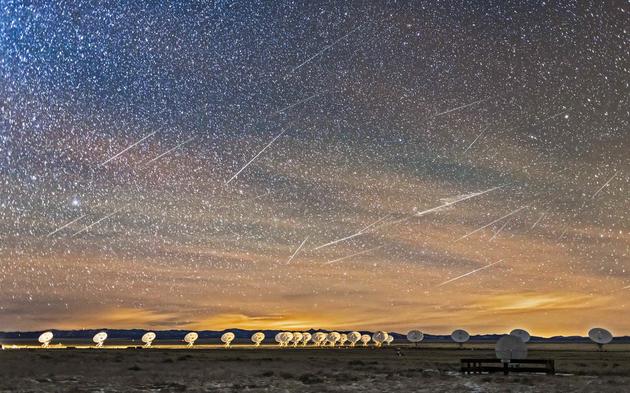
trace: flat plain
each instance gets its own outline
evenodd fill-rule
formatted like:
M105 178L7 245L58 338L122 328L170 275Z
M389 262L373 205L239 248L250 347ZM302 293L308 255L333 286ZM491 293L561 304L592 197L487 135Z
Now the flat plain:
M201 345L187 350L181 345L165 345L147 349L125 349L121 346L99 349L77 346L72 349L57 347L49 349L6 349L0 352L0 392L171 392L180 391L205 392L433 392L627 392L630 386L630 345L610 345L603 351L597 351L592 344L532 344L529 348L529 358L555 359L557 375L529 374L462 375L459 371L460 358L494 358L492 344L471 344L462 349L447 344L423 344L418 347L401 345L380 348L368 347L344 348L280 348L269 345L258 348L242 344L226 349L216 345Z

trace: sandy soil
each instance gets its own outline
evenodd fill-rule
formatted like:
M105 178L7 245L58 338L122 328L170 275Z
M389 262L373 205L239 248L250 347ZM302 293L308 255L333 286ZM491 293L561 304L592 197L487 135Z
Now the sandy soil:
M340 349L292 349L264 348L256 349L235 347L231 349L160 349L130 350L65 349L35 350L25 349L0 351L0 392L176 392L180 391L211 392L381 392L389 391L416 392L627 392L630 388L630 352L625 350L601 352L578 350L570 347L538 350L530 350L530 358L555 358L558 376L531 374L509 375L462 375L459 371L459 359L467 357L493 357L493 352L485 348L459 350L427 347L422 348L404 347Z

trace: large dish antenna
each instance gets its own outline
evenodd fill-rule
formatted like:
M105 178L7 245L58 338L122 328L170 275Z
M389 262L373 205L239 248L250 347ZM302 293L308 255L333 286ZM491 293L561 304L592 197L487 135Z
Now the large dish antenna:
M465 343L470 340L470 336L468 332L462 329L458 329L453 331L451 335L451 339L456 343L457 343L460 348L462 348L464 343Z
M52 332L48 331L43 333L38 337L38 342L41 343L42 348L48 348L54 336Z
M108 336L109 335L105 332L100 332L96 334L95 334L93 338L93 342L96 344L96 348L101 348L106 340Z
M375 333L374 333L372 337L372 339L375 343L376 346L379 347L388 339L389 335L387 332L383 331L379 331Z
M510 332L510 335L520 338L524 343L530 342L531 336L526 330L522 329L515 329Z
M613 336L611 332L603 328L592 328L588 333L589 338L598 346L599 350L603 350L603 346L611 342L613 338Z
M188 332L184 337L184 342L188 343L187 344L187 347L191 348L198 339L198 333L194 332Z
M348 341L350 342L350 346L353 347L361 340L361 333L357 332L358 331L355 331L348 333Z
M235 334L231 332L227 332L223 334L220 339L225 344L225 348L229 348L232 342L235 338Z
M293 332L292 342L294 347L298 347L296 346L302 341L303 335L301 332Z
M424 339L424 335L421 331L417 330L412 330L407 333L407 340L413 343L417 346L419 342L420 342Z
M265 334L262 332L256 332L251 336L251 340L255 345L257 348L263 342L265 338Z
M517 360L526 359L527 355L527 347L525 343L519 338L515 336L511 335L505 335L500 338L496 344L495 349L496 357L505 363L509 363L512 360Z
M141 340L144 344L144 347L147 348L151 347L151 346L153 342L156 338L156 333L152 332L147 332L142 336Z

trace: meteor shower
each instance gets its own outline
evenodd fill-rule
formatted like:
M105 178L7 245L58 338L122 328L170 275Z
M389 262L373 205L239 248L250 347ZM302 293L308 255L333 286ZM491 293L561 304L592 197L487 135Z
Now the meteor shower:
M0 391L144 392L149 391L250 392L421 392L622 392L630 383L630 5L629 1L283 1L246 0L90 2L0 0Z

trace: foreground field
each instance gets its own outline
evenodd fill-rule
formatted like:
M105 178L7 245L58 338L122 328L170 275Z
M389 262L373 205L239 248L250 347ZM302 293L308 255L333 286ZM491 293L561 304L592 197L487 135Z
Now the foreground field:
M485 346L463 350L432 346L417 348L407 346L383 348L327 349L280 349L273 347L254 349L244 347L228 349L172 349L158 348L142 350L108 349L52 349L48 350L26 349L0 351L0 391L55 392L59 391L82 392L144 392L148 391L251 392L281 391L286 392L382 392L386 391L449 392L625 392L630 383L630 354L625 347L614 347L605 352L590 351L569 345L530 349L530 357L556 359L557 376L534 375L491 375L469 376L459 374L459 359L465 357L493 357L494 353Z

